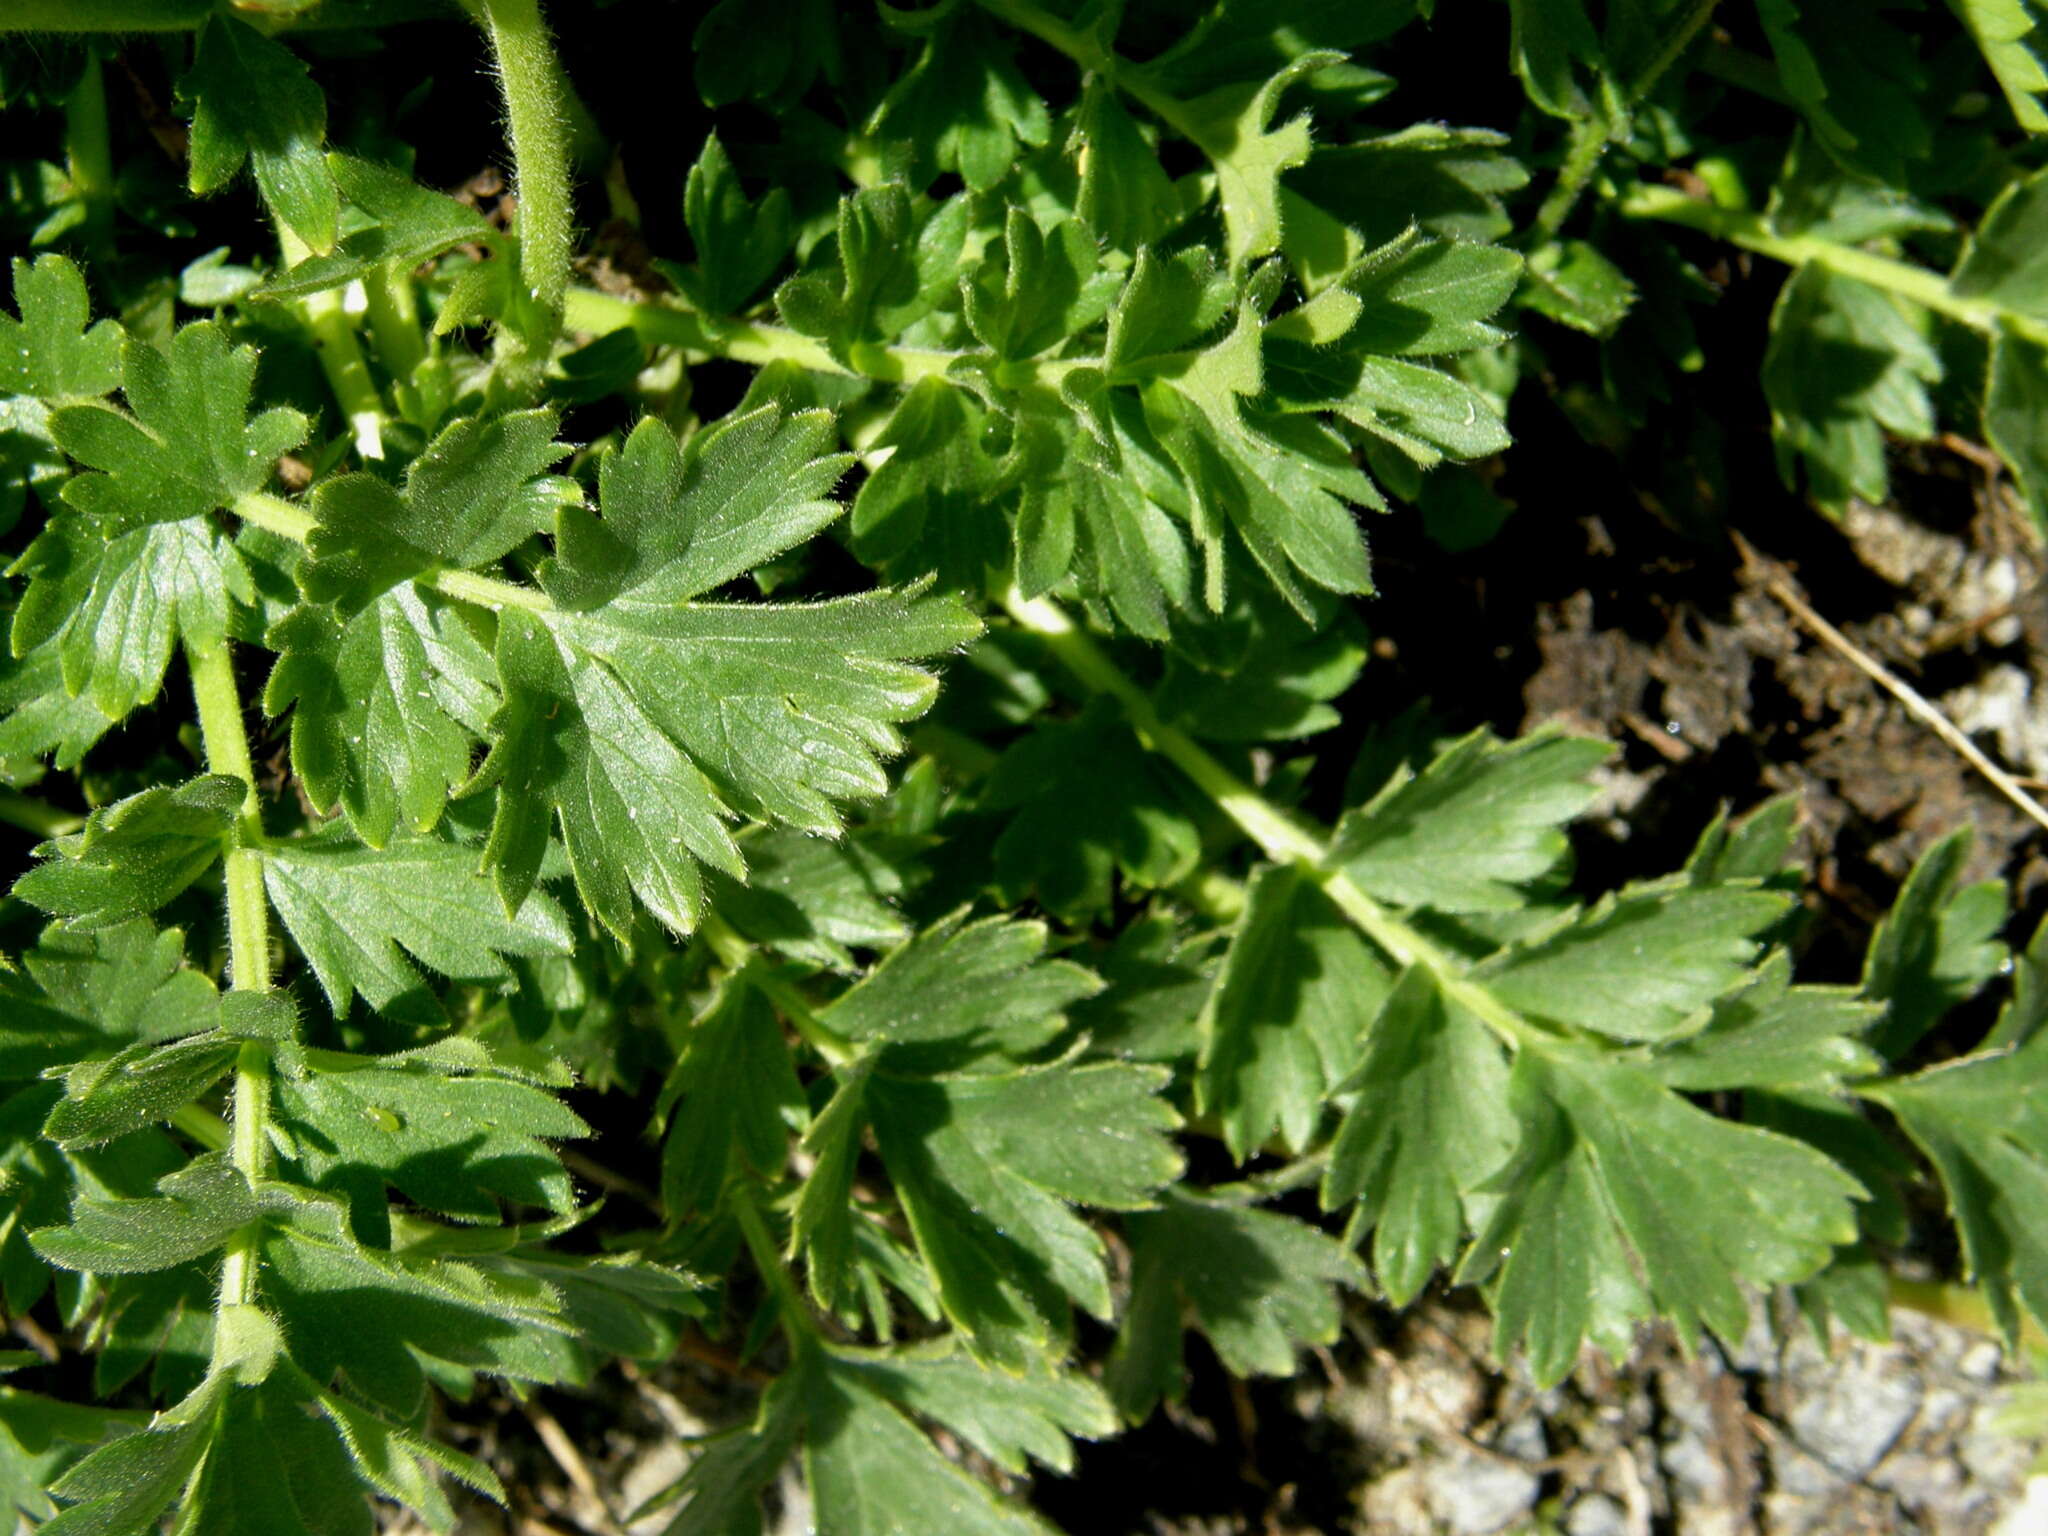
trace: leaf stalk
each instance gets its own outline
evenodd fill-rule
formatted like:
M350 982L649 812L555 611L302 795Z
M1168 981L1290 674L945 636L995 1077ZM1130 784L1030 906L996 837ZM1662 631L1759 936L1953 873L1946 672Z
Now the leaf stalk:
M515 167L521 271L532 298L559 318L570 273L573 227L566 112L559 67L537 0L482 0L479 9L500 76Z
M1007 588L998 599L1015 623L1039 636L1073 675L1091 690L1116 698L1143 746L1172 762L1274 863L1297 865L1310 875L1348 918L1400 966L1422 966L1434 974L1443 990L1475 1015L1510 1047L1520 1047L1537 1033L1534 1026L1464 974L1464 966L1371 897L1344 872L1325 863L1332 834L1271 803L1222 764L1186 732L1162 719L1145 690L1058 606L1043 598L1025 599Z
M209 645L187 644L187 655L208 769L243 780L247 789L236 827L237 845L226 855L225 872L230 982L235 990L261 992L271 987L267 899L263 881L263 830L241 700L234 676L229 642L224 638ZM234 1071L230 1155L236 1168L253 1188L271 1172L268 1136L270 1049L260 1041L247 1041L241 1046ZM222 1309L255 1301L260 1228L254 1223L235 1233L228 1242L217 1304Z

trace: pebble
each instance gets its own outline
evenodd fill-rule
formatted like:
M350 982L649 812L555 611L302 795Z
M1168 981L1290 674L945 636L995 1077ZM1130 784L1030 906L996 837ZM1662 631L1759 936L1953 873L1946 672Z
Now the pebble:
M1472 1455L1458 1455L1434 1463L1428 1470L1426 1495L1433 1513L1454 1536L1491 1536L1521 1518L1535 1505L1541 1489L1538 1475L1503 1462Z
M1900 1351L1857 1351L1816 1393L1795 1405L1789 1416L1790 1427L1801 1444L1841 1476L1851 1480L1861 1479L1885 1456L1918 1413L1923 1393L1921 1380Z

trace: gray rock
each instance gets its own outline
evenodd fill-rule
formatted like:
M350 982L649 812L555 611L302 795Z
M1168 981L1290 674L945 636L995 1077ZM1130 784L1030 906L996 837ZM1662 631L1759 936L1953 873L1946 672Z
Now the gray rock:
M1953 1458L1910 1452L1900 1452L1889 1457L1870 1477L1873 1485L1890 1491L1906 1509L1917 1514L1935 1514L1949 1509L1956 1501L1964 1486L1964 1471Z
M1789 1425L1800 1442L1844 1478L1856 1480L1865 1476L1891 1449L1919 1410L1923 1385L1902 1351L1859 1348L1810 1396L1797 1403L1788 1414Z
M1563 1522L1566 1536L1631 1536L1626 1509L1617 1499L1598 1492L1585 1495L1573 1503Z
M1540 1491L1540 1478L1534 1473L1504 1462L1472 1455L1457 1455L1435 1463L1426 1473L1426 1493L1432 1513L1456 1536L1491 1536L1525 1515L1535 1505Z

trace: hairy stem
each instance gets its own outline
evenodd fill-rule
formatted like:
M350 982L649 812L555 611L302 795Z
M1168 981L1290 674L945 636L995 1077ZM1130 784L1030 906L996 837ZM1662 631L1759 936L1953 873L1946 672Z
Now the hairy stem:
M559 317L569 277L573 226L567 130L559 68L537 0L481 0L480 10L501 80L513 155L521 270L532 298Z
M67 166L73 190L86 208L85 229L88 248L97 256L111 254L114 179L103 66L98 53L90 51L79 81L65 105L65 143Z
M1013 620L1042 639L1064 666L1090 690L1116 698L1143 745L1175 764L1274 863L1297 865L1312 877L1346 916L1400 966L1420 965L1434 974L1443 990L1483 1020L1504 1042L1516 1047L1539 1031L1482 986L1465 978L1462 964L1377 902L1344 873L1325 864L1331 833L1271 803L1217 760L1187 733L1162 720L1144 689L1118 667L1109 655L1059 607L1044 599L1023 599L1010 589L999 598Z
M676 346L700 359L719 358L758 365L787 360L809 371L902 384L945 375L967 358L985 366L997 383L1013 387L1031 383L1051 387L1076 369L1104 367L1101 357L992 361L987 354L873 344L856 345L843 361L823 342L784 327L740 321L723 321L671 304L637 302L588 289L573 288L566 294L565 323L570 330L599 334L629 328L649 343ZM1171 366L1171 360L1161 360L1153 366Z
M263 883L263 831L243 713L227 640L208 645L187 644L187 657L209 771L242 779L247 788L237 825L236 845L227 854L225 872L230 981L235 990L262 992L270 989L268 909ZM270 1054L267 1044L247 1040L240 1049L234 1073L230 1155L234 1165L253 1187L271 1171L268 1133ZM253 1224L229 1239L217 1303L222 1307L251 1304L255 1298L259 1231Z
M756 1200L753 1183L744 1176L728 1182L727 1197L755 1267L776 1298L784 1322L793 1343L801 1344L817 1338L817 1328L793 1275L789 1271Z
M2015 333L2048 346L2048 326L1989 300L1958 296L1938 272L1816 236L1776 234L1759 214L1696 200L1671 187L1644 185L1632 188L1619 204L1624 216L1679 224L1798 269L1811 265L1894 294L1985 334Z
M349 423L358 453L365 459L381 459L384 455L381 432L384 409L346 307L344 290L327 290L287 301L298 312L310 332L323 371L335 399ZM291 229L280 222L276 227L282 259L288 268L306 259L311 250Z
M0 5L0 33L128 33L194 31L200 29L218 8L215 0L5 0ZM281 7L265 15L265 31L314 32L344 28L369 29L404 22L445 18L455 10L449 0L330 0L287 16Z
M57 809L31 797L12 790L0 789L0 822L42 838L53 838L78 830L84 823L84 817Z
M410 289L412 279L408 273L379 265L361 278L366 301L366 317L383 364L394 378L407 381L427 355Z
M214 10L213 0L8 0L0 9L0 32L128 32L196 30Z
M1567 153L1555 183L1540 206L1532 227L1530 245L1541 244L1557 235L1596 174L1609 146L1615 141L1613 126L1594 115L1576 119L1571 127ZM1621 90L1623 112L1642 101L1696 37L1714 11L1717 0L1694 0L1660 41L1656 49Z
M1137 101L1186 138L1199 142L1196 120L1187 103L1158 86L1142 66L1133 64L1103 46L1091 32L1074 27L1058 16L1029 0L976 0L981 8L1013 27L1038 38L1081 67L1097 75Z
M544 592L466 570L442 569L420 575L416 581L445 595L496 610L515 607L538 612L552 611L554 605ZM314 518L301 506L268 493L256 492L237 498L232 510L242 520L303 545L308 543L319 526Z
M746 979L768 1000L803 1041L831 1065L837 1066L852 1062L859 1053L853 1044L819 1020L808 998L765 963L753 966ZM707 915L699 932L727 971L736 974L748 969L759 951L714 913Z

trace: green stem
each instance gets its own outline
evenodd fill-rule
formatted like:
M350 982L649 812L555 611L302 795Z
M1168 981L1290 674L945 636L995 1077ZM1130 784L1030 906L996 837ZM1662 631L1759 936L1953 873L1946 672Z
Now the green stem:
M1021 599L1012 590L999 595L1002 606L1020 626L1039 636L1067 669L1090 690L1116 698L1143 745L1173 763L1274 863L1295 865L1313 878L1346 916L1400 966L1417 965L1432 971L1445 993L1457 1000L1513 1047L1539 1032L1483 986L1466 978L1462 963L1375 901L1343 871L1325 864L1331 833L1272 804L1226 768L1185 732L1162 719L1145 691L1057 606L1044 599Z
M15 791L0 789L0 821L41 838L55 838L78 830L84 823L84 818L73 813L63 811Z
M455 599L498 610L514 607L536 612L552 612L554 605L546 594L518 584L464 570L442 569L421 574L416 581ZM242 520L297 543L308 544L318 528L318 522L301 506L268 493L256 492L237 498L232 510Z
M0 8L0 34L15 32L139 32L196 30L214 10L213 0L7 0Z
M1541 205L1533 224L1531 244L1541 244L1556 236L1592 180L1614 138L1614 126L1594 115L1575 120L1571 128L1568 149L1557 180ZM1620 93L1624 112L1642 101L1687 48L1712 15L1718 0L1695 0L1666 33L1657 48Z
M1937 272L1816 236L1785 236L1775 233L1758 214L1699 201L1669 186L1638 185L1620 200L1624 216L1679 224L1796 268L1812 265L1895 294L1985 334L2011 332L2048 346L2048 326L1989 301L1955 295L1945 278Z
M817 1339L818 1328L756 1202L754 1188L746 1177L732 1180L727 1187L728 1201L757 1270L776 1297L787 1329L798 1344Z
M402 381L409 380L428 352L418 324L416 306L411 303L411 275L380 265L362 277L369 328L384 366L393 377Z
M676 346L700 359L719 358L762 366L785 360L810 371L901 384L947 375L956 364L969 360L986 367L997 383L1012 387L1033 384L1052 388L1076 369L1104 367L1102 357L995 361L986 353L867 344L857 345L843 361L824 342L783 327L740 321L720 321L674 305L637 302L588 289L572 288L566 296L565 323L570 330L598 334L629 328L649 343ZM1153 361L1151 369L1170 371L1174 358Z
M200 29L217 8L215 0L5 0L0 5L0 33L128 33L194 31ZM405 22L445 18L454 9L448 0L326 0L291 17L273 14L265 19L266 30L306 32L352 28L370 29Z
M271 988L267 900L263 883L263 830L246 730L228 642L224 639L206 647L187 642L187 655L208 770L241 779L247 787L237 826L236 844L227 855L225 869L231 984L235 990L262 992ZM270 1173L268 1134L270 1051L261 1041L246 1041L240 1049L234 1073L230 1155L234 1165L254 1187ZM217 1303L221 1307L250 1304L255 1300L260 1229L254 1223L229 1239Z
M533 299L558 316L569 279L573 224L566 120L557 61L536 0L481 0L481 13L500 75L514 161L522 274Z
M1595 174L1611 141L1606 124L1592 116L1576 118L1570 127L1567 152L1555 182L1540 207L1530 230L1530 244L1539 246L1556 236Z
M97 256L111 253L114 178L103 67L98 52L89 50L84 70L65 106L65 140L68 170L73 189L87 209L85 227L88 246Z
M1073 27L1057 15L1028 0L976 0L980 7L1009 25L1035 37L1136 100L1185 137L1200 143L1197 121L1188 104L1156 85L1142 66L1135 65L1103 46L1092 32Z
M749 984L755 986L806 1043L832 1066L844 1066L857 1058L860 1052L852 1043L819 1020L807 996L766 964L753 964L759 951L714 913L706 917L699 932L727 971L736 975L746 970Z
M348 313L343 290L326 290L286 302L295 307L310 332L325 378L348 423L359 454L367 460L384 457L380 430L385 411ZM287 268L297 265L312 252L289 227L279 223L277 229L281 256Z

